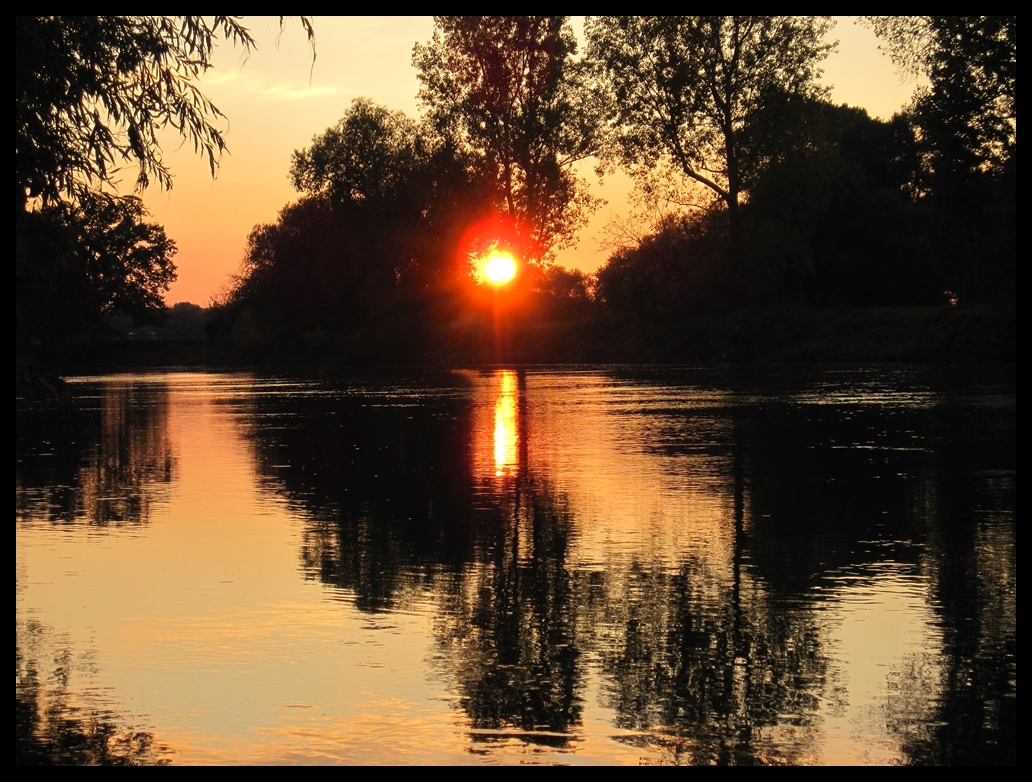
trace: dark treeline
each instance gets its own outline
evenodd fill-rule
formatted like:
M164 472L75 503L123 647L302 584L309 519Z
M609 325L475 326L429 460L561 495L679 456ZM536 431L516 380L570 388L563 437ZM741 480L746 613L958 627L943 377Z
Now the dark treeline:
M576 61L568 27L552 20L440 19L433 42L416 50L425 116L419 123L359 99L336 125L295 156L290 174L303 199L285 208L277 224L255 228L241 274L219 306L212 332L232 354L274 362L319 355L366 361L404 360L756 358L734 348L734 334L718 334L708 355L700 346L698 318L725 332L728 319L779 306L811 311L978 302L1013 303L1015 272L1015 143L1013 117L1013 20L965 19L967 37L957 44L930 19L921 39L931 51L920 64L933 82L907 110L886 123L858 108L832 105L816 80L827 24L820 19L594 19L587 24L588 56ZM670 189L689 194L695 208L668 210L589 277L553 264L549 258L594 207L568 166L586 153L630 170L659 203ZM486 215L501 214L524 230L515 240L501 231L485 242L513 246L527 263L524 277L498 293L470 280L469 266L480 247L465 247L462 231ZM939 57L958 58L956 47L995 47L985 70L968 69L966 90L979 93L981 105L939 84ZM740 53L722 65L742 82L710 106L720 76L706 63L728 52ZM891 22L874 21L887 41L899 33ZM519 68L525 60L542 69L539 81Z
M417 120L360 98L291 161L290 178L300 196L271 224L253 229L239 274L219 298L208 332L218 360L266 363L536 360L742 360L802 358L1012 357L1016 274L1016 19L1012 17L867 18L900 68L926 78L907 108L887 122L869 117L863 109L832 104L819 80L821 63L831 50L828 20L814 17L600 17L587 20L583 53L564 17L437 17L432 41L415 47L422 113ZM50 136L40 109L58 100L42 65L57 55L21 43L21 34L46 37L69 21L29 20L19 26L18 342L50 344L97 330L119 312L141 322L162 312L161 294L174 278L174 244L145 219L138 201L102 196L85 184L108 181L103 161L135 156L146 164L146 145L95 149L95 137L79 143L93 158L54 161L40 154ZM638 223L594 276L562 268L552 261L599 205L573 166L587 159L629 171L652 218ZM521 264L517 279L497 291L476 279L476 259L491 250L511 251ZM819 313L976 304L964 314L894 318L820 318ZM812 351L801 341L820 331L852 331L854 340L896 330L890 347L839 352L828 333ZM252 46L244 27L218 19L201 31ZM114 32L79 21L73 28L116 49ZM222 147L201 122L202 149L211 157ZM150 36L171 35L159 29L137 31L144 60ZM121 80L128 95L144 76L131 72ZM189 55L193 39L173 41ZM964 353L964 337L983 348ZM151 125L173 122L158 112Z

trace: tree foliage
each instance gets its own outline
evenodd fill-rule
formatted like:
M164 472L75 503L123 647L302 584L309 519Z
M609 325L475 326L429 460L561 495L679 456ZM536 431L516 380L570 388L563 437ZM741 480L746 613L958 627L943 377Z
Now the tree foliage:
M691 215L667 215L659 221L654 231L633 245L618 249L596 273L596 297L608 311L643 322L664 322L707 313L726 304L728 300L727 227L726 211L709 210Z
M917 91L912 109L915 120L936 157L937 168L957 168L962 172L1000 165L1014 154L1016 143L1016 16L965 16L925 17L866 17L865 21L885 43L894 62L906 72L927 76L930 85Z
M294 153L290 176L303 198L283 209L274 224L256 226L251 233L241 273L221 305L222 324L248 316L267 333L288 341L310 331L353 335L370 350L381 349L384 338L393 346L420 344L425 334L426 308L445 307L464 270L456 251L465 228L492 209L491 193L467 156L441 138L432 127L362 98L355 100L338 123L313 138L311 145Z
M355 99L339 123L314 138L310 147L294 153L290 176L294 186L308 198L324 199L341 213L356 216L354 231L368 249L367 263L371 274L378 266L392 283L425 285L438 283L447 270L445 239L492 208L489 185L473 163L470 155L441 137L433 126L412 120L402 112L391 111L365 98Z
M932 210L935 222L933 244L941 271L942 287L961 300L1012 300L1016 293L1016 17L954 17L868 17L864 20L884 40L890 56L903 70L928 77L928 85L919 87L907 113L916 128L924 157L925 204Z
M576 40L566 17L435 17L435 33L429 44L416 46L413 59L421 82L420 97L439 133L473 153L480 168L494 185L495 207L526 226L546 256L553 247L571 244L575 232L596 204L572 169L573 164L597 151L597 116L587 86L584 67L575 61Z
M748 271L744 280L751 300L806 300L814 309L875 304L929 303L941 300L941 285L929 262L926 210L916 199L914 183L920 179L921 156L911 123L901 114L886 122L869 117L864 109L813 101L796 112L792 130L782 138L779 152L758 178L743 209L742 246Z
M832 23L822 17L593 17L587 21L588 53L608 91L621 162L640 172L650 172L662 161L669 161L686 177L710 189L735 215L743 192L747 191L768 159L789 98L818 98L826 92L818 83L820 63L834 47L824 39Z
M140 198L132 196L122 197L98 196L86 201L70 212L67 224L79 233L79 242L84 258L94 305L101 316L117 309L129 315L164 309L163 295L178 277L173 260L177 247L159 224L144 222L147 214Z
M365 98L355 99L343 118L333 127L314 138L311 146L293 154L290 176L294 189L312 196L323 196L336 203L382 203L402 195L411 186L408 180L417 164L417 159L426 155L426 140L420 136L418 125L401 111L392 111Z
M222 39L250 53L257 45L245 26L236 17L160 16L110 16L88 17L45 16L16 18L16 127L17 297L19 341L47 340L76 331L95 332L98 320L116 310L140 318L164 311L163 295L175 279L174 246L161 227L145 221L146 213L139 198L111 196L107 191L117 188L121 167L135 168L138 192L154 181L169 189L173 180L162 156L159 135L164 128L174 129L207 160L213 175L226 144L218 125L224 116L197 86L197 80L210 66L215 45ZM308 17L300 18L311 42L314 32Z
M912 182L919 176L920 154L911 124L901 115L888 122L870 118L864 110L813 99L793 107L791 126L779 135L778 144L750 188L748 201L742 204L738 236L732 241L728 211L717 204L688 214L669 214L657 221L654 229L615 252L597 274L596 294L607 310L643 323L672 323L683 317L727 310L742 304L754 306L798 302L818 309L941 301L942 278L930 262L927 210L916 200ZM734 251L741 257L740 275L729 260Z
M16 17L16 169L18 206L24 210L27 198L40 198L49 204L61 198L75 199L92 189L111 184L121 165L138 166L137 189L143 189L155 179L162 188L171 188L171 174L163 160L157 133L171 126L207 160L213 175L226 143L217 124L223 114L200 90L195 82L210 66L215 43L221 38L249 52L257 46L247 29L235 17L161 16L51 17ZM311 41L314 33L309 19L301 19Z
M478 152L443 135L432 121L417 122L365 99L356 99L338 123L313 138L311 145L294 153L290 177L303 198L282 210L276 223L254 227L240 274L218 308L213 329L229 345L289 360L326 350L361 361L445 352L467 342L469 329L459 324L488 323L496 302L495 291L478 286L470 276L471 255L503 243L516 252L523 237L512 235L510 221L496 208L497 180L483 167ZM504 292L510 313L518 309L520 319L537 323L583 319L590 306L588 281L584 274L530 262ZM472 350L482 351L492 337L490 326L473 328Z
M18 223L16 277L18 329L47 341L74 332L95 334L101 319L116 311L140 319L164 310L163 295L177 278L173 258L177 249L160 225L144 221L147 214L139 197L118 197L97 193L84 196L76 205L60 202L24 216Z
M370 220L375 215L377 230L387 230L382 221L396 220L414 229L432 223L481 184L469 156L439 136L433 127L413 120L400 111L392 111L365 98L357 98L338 123L315 137L309 147L294 152L290 173L293 186L307 197L325 198L336 206L363 210Z

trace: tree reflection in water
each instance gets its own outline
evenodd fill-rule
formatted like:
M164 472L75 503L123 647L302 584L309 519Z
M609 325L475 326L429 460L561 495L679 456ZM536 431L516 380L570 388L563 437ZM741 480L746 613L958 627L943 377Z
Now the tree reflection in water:
M471 407L451 400L428 416L414 416L406 405L347 409L347 400L312 396L300 418L313 426L272 427L277 437L256 443L266 470L311 519L301 556L307 571L354 594L358 608L383 611L423 591L436 602L437 667L453 681L477 741L518 734L525 741L561 746L573 739L582 719L586 655L598 661L606 680L603 699L617 714L617 725L638 735L623 740L673 744L685 762L753 762L763 740L753 729L787 722L803 733L811 719L827 666L813 619L804 609L777 607L759 580L741 569L738 554L724 560L690 559L676 569L638 559L608 573L570 562L578 527L568 500L529 465L525 381L509 371L482 383L495 392ZM336 408L339 429L327 433L323 406ZM762 760L794 758L767 748ZM743 477L728 475L730 494ZM795 737L793 753L807 743Z
M476 491L478 512L473 560L459 586L439 607L436 633L442 661L457 686L476 741L503 740L514 732L525 741L559 747L567 745L571 729L580 724L582 703L574 580L568 562L574 527L571 511L544 480L533 478L528 468L528 442L525 375L503 369L488 379L485 411L493 408L493 426L473 420L471 478ZM490 441L493 463L482 455Z
M69 691L69 681L79 661L67 640L58 638L47 628L33 621L16 623L16 765L116 765L164 765L171 762L172 751L155 740L154 734L127 723L125 716L115 710L73 698Z
M971 480L947 480L947 476L960 474L963 460L958 452L944 454L952 462L937 485L928 487L929 500L940 512L930 515L929 545L921 563L930 577L933 602L939 614L946 642L939 662L941 694L932 718L919 723L907 709L898 708L891 718L891 728L903 737L903 750L911 764L1014 764L1016 757L1016 531L1014 521L1016 490L1013 471L988 470ZM922 680L919 674L905 677L900 700L914 699L913 687ZM961 507L978 508L975 524L968 514L958 515L954 510Z
M432 675L454 694L477 747L510 740L576 750L601 706L616 740L683 763L801 763L825 760L831 724L861 707L840 651L844 606L886 583L902 585L921 605L924 634L883 676L887 701L871 704L881 722L879 741L894 737L893 758L908 763L1013 763L1016 743L1016 595L1014 404L971 401L968 381L932 377L937 394L915 392L896 404L859 371L833 383L794 370L755 379L745 370L694 371L692 375L607 370L583 379L505 371L328 383L323 390L252 395L244 414L264 482L305 519L301 550L302 570L366 613L429 606L433 619ZM168 429L168 389L159 382L110 380L85 414L66 421L18 416L17 504L20 520L115 526L143 522L176 476L176 458ZM18 635L18 734L34 761L152 762L150 737L121 725L116 713L76 706L57 689L49 694L27 622ZM627 527L611 500L618 488L636 518L658 513L654 526ZM878 370L886 387L914 387L915 381ZM834 388L855 388L851 396L835 397Z
M958 370L851 370L838 376L826 370L608 370L585 373L469 372L430 377L367 377L270 393L246 392L240 420L252 440L262 481L303 518L302 571L365 613L413 609L432 616L431 675L453 696L478 752L510 744L574 751L600 732L647 755L684 763L799 763L836 760L834 742L880 741L882 763L1014 763L1016 754L1016 458L1013 395L985 395ZM16 477L18 524L80 524L128 531L145 522L176 480L178 456L170 428L171 380L142 376L79 384L89 402L74 415L19 411ZM67 683L71 645L20 615L16 641L18 762L151 763L166 758L149 733L128 726L121 713L89 701ZM880 643L887 594L911 634L867 692L847 643Z
M165 498L175 475L176 461L168 429L168 389L161 381L127 380L90 385L90 393L78 395L79 406L68 410L17 410L16 516L22 523L81 524L114 530L134 528L149 521L152 505ZM16 625L16 764L23 765L161 765L171 762L171 749L155 742L153 734L127 723L125 715L99 702L72 696L70 682L78 667L90 666L74 652L71 643L32 619L18 618Z
M165 498L175 474L176 460L168 430L169 392L166 384L139 378L104 383L93 390L96 396L79 396L81 404L76 410L18 410L17 419L16 513L19 517L61 523L82 523L100 527L142 524L148 520L152 504Z
M570 511L551 491L535 486L523 471L515 478L513 490L501 496L496 512L479 521L475 561L439 606L436 632L440 653L438 660L455 681L476 739L486 742L515 728L526 741L564 747L580 719L582 708L582 680L575 594L576 581L568 566L569 543L574 531Z

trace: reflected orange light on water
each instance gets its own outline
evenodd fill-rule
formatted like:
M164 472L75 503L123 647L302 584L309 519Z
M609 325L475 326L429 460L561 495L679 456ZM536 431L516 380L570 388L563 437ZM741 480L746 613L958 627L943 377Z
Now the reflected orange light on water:
M954 652L936 572L957 572L946 554L929 546L909 561L904 546L858 559L869 521L834 510L873 482L853 483L847 494L820 494L809 514L799 492L817 492L815 474L807 473L782 496L774 486L806 466L811 440L765 422L769 406L815 416L832 400L870 415L892 405L919 422L929 409L925 387L905 401L879 398L872 413L869 371L849 383L822 381L792 394L746 396L728 389L725 373L630 371L624 368L460 369L439 384L380 376L338 383L258 378L243 374L159 373L72 379L77 398L94 429L66 467L51 466L57 447L20 440L16 473L16 632L18 706L38 716L33 732L76 739L94 718L119 733L149 737L174 763L719 763L725 748L750 731L743 758L781 764L899 764L942 729ZM1016 570L1011 515L996 523L988 513L975 552L995 622L977 647L1013 659ZM900 534L911 535L913 517L937 521L944 498L929 489L890 487L891 514L872 504L880 526L900 515ZM835 529L813 537L830 508ZM381 480L380 469L395 459L400 469Z
M517 466L517 447L518 443L517 422L517 390L516 373L511 370L505 370L499 373L499 394L495 404L494 447L495 475L499 477L516 474Z

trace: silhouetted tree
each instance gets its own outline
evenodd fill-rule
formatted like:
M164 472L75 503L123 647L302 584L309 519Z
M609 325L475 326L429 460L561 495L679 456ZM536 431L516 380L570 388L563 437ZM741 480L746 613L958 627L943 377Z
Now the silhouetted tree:
M949 16L945 17L866 17L865 21L886 43L892 60L906 72L927 76L930 86L917 90L913 110L915 121L936 155L934 168L957 167L968 172L999 165L1013 154L1016 144L1016 17Z
M438 131L472 152L478 165L495 187L493 207L519 222L539 246L537 257L547 257L554 246L567 246L596 204L571 166L595 153L597 146L597 111L588 94L582 66L575 62L576 40L566 17L435 17L435 34L429 44L415 47L414 60L421 84L420 97Z
M371 357L385 352L396 358L429 338L428 323L443 321L465 268L458 252L459 238L468 225L491 208L490 193L467 156L429 127L364 99L356 99L338 124L314 138L311 146L294 154L290 178L304 195L300 202L284 208L276 224L257 226L251 234L240 277L223 304L223 322L232 310L249 310L266 332L297 335L315 330L354 335Z
M796 107L790 131L783 134L780 149L754 183L748 203L743 206L743 252L748 272L744 279L752 301L791 300L804 296L812 307L828 308L842 305L928 303L941 300L941 280L928 255L928 214L915 198L922 178L920 151L909 119L898 114L890 123L869 118L863 109L812 101Z
M540 300L539 309L543 319L555 321L574 320L584 317L588 313L591 303L590 278L579 270L565 268L558 265L552 265L544 269L535 283L534 289Z
M726 206L735 222L742 194L748 190L765 163L782 117L781 108L789 97L820 97L827 91L819 83L819 64L834 47L824 39L832 23L821 17L714 17L597 17L587 20L585 31L589 41L588 55L610 94L620 161L629 167L648 172L665 160L681 174L711 190Z
M138 199L117 198L104 194L123 164L138 167L137 190L142 190L155 178L162 188L171 188L171 175L162 158L159 132L172 127L207 160L213 174L226 144L216 124L223 115L195 84L208 67L216 40L225 39L249 52L257 45L246 28L234 17L158 16L46 17L18 17L16 23L16 243L18 328L19 346L93 325L112 308L137 316L163 309L162 294L175 278L174 245L159 226L143 222L146 213ZM300 19L311 41L314 33L309 18Z
M671 215L660 221L655 230L635 245L617 250L596 273L596 298L608 311L645 322L660 322L705 313L727 304L729 280L727 258L728 249L726 213L711 210L699 215Z
M312 196L323 196L338 204L352 203L373 206L395 206L398 199L406 196L412 185L411 179L420 158L427 156L428 140L420 135L418 124L399 111L392 111L365 98L355 99L343 118L333 127L314 138L310 148L294 152L290 174L295 189Z
M16 28L16 173L18 207L24 209L28 198L40 198L49 203L61 198L77 198L96 187L112 184L112 177L122 164L138 165L137 188L145 188L154 177L163 188L171 188L171 175L163 161L157 134L166 127L174 128L207 159L213 174L226 143L215 123L223 114L196 86L196 79L210 67L214 44L220 37L249 51L257 46L247 29L234 17L157 16L61 17L17 17ZM309 18L300 18L310 40L315 35Z
M424 288L440 282L442 277L453 271L440 240L442 230L448 235L491 207L483 180L474 172L471 159L426 123L417 123L400 112L393 112L364 98L355 100L339 123L314 139L311 147L294 153L290 176L295 187L309 198L323 198L334 207L355 215L361 213L360 232L368 248L376 250L365 261L370 268L380 263L391 284Z
M934 252L939 260L943 288L961 299L1013 300L1016 294L1016 17L869 17L865 20L886 42L890 56L905 71L926 76L930 84L917 90L909 113L918 132L925 163L926 204L934 216Z
M283 208L276 223L256 226L249 236L241 273L223 306L250 307L266 328L302 332L321 327L337 331L354 324L364 313L360 313L359 288L365 275L362 254L356 240L360 227L325 199L309 198Z
M177 276L173 259L177 249L159 224L145 222L146 212L139 198L85 194L75 206L60 201L37 212L25 214L18 219L16 278L17 327L24 336L51 339L72 332L94 332L103 317L117 311L141 320L164 310L163 296Z

